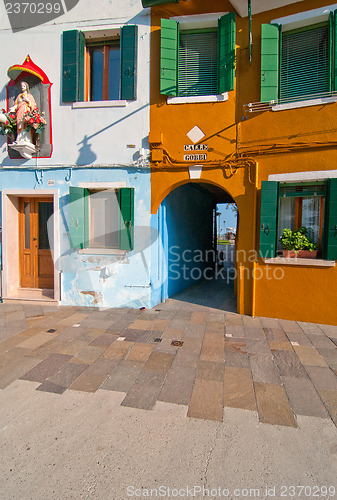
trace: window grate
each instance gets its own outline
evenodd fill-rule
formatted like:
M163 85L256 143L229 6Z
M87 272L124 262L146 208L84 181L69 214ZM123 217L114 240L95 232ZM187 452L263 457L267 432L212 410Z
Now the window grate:
M179 51L178 82L179 96L192 96L213 95L217 95L217 83L218 79L217 70L217 32L207 32L205 33L180 33L179 39Z

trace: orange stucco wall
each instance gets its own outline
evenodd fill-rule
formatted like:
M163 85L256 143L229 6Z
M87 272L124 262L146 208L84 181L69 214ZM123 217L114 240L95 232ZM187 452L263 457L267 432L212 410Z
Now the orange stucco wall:
M204 165L200 180L219 186L229 193L238 205L240 223L237 247L239 254L237 264L241 271L241 278L238 287L238 313L337 324L337 316L334 305L337 299L337 267L320 268L309 266L280 266L285 276L281 279L270 279L270 270L259 258L253 263L250 257L252 250L258 251L259 229L259 195L262 180L267 180L270 174L315 170L326 170L337 169L337 103L283 111L245 114L243 105L260 100L260 57L261 23L268 23L273 19L328 5L328 1L308 0L270 11L253 17L253 54L251 67L248 61L248 20L236 15L236 82L227 102L168 105L165 96L159 94L160 32L160 18L211 12L226 12L234 10L229 1L217 0L206 1L192 0L176 4L168 4L152 9L150 139L161 137L161 144L153 144L154 148L163 150L164 161L152 162L152 212L155 213L165 196L179 185L190 182L187 163L183 161L184 145L191 143L186 134L196 125L206 134L200 142L208 145L207 162L196 162ZM236 156L235 168L227 161ZM251 277L255 265L257 280ZM244 161L248 156L251 162Z

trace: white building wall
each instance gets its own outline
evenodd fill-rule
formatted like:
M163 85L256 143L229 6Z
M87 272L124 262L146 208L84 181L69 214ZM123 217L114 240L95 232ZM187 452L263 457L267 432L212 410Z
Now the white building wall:
M39 166L84 164L109 165L132 165L139 157L140 148L148 148L149 117L150 9L142 9L141 0L80 0L78 4L69 12L49 23L22 31L13 34L3 6L0 21L1 66L0 79L0 108L6 108L6 86L9 81L6 70L14 64L22 64L29 53L31 58L47 75L51 82L53 153L51 158L39 159ZM87 30L119 28L125 24L138 24L138 34L137 100L127 101L126 106L76 109L71 104L61 102L62 68L62 31L76 29ZM12 160L8 158L5 137L1 136L0 141L0 164L4 166L24 165L22 160ZM35 165L37 160L24 161L25 166Z

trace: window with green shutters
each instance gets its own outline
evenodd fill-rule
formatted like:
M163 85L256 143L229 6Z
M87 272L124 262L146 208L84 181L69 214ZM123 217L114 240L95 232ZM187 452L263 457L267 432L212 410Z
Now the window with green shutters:
M92 40L86 40L84 35L80 30L63 31L62 99L63 102L75 102L87 100L97 101L106 100L135 100L137 96L137 60L138 28L135 24L122 27L120 37L105 38L103 42L99 38Z
M173 96L204 96L215 95L234 90L235 64L235 13L230 13L219 18L218 27L214 29L186 30L179 29L179 23L171 19L161 19L161 53L160 76L160 90L162 94Z
M316 23L293 30L282 29L282 25L268 24L263 24L261 28L261 102L288 102L327 96L332 91L337 91L337 25L336 12L330 12L329 21Z
M132 250L134 238L134 188L106 189L90 189L78 187L70 187L69 192L69 232L71 248L80 249L89 248L95 252L95 249L115 249Z
M260 247L259 251L260 257L267 258L275 257L280 247L279 239L285 228L295 230L302 226L307 228L309 237L318 244L320 257L329 260L337 260L337 179L329 179L325 181L294 183L283 183L272 181L263 181L261 188L260 238Z

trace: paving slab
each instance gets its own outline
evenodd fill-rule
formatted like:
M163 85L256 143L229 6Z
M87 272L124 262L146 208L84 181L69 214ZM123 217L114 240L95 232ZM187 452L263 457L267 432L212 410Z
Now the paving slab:
M337 378L331 369L327 367L313 366L306 366L306 370L310 378L317 390L322 389L337 391Z
M337 391L321 389L318 390L318 391L321 398L331 417L331 418L336 426L337 426Z
M293 411L297 415L304 415L322 418L329 418L329 415L312 382L308 379L291 377L292 376L282 376L282 380L290 403Z
M295 351L299 358L302 364L306 366L308 365L311 366L320 366L325 367L328 365L327 364L324 359L319 353L316 349L315 347L299 346L293 346Z
M74 390L88 392L95 392L103 383L112 372L116 365L116 360L112 360L103 358L99 358L82 373L69 387L70 390Z
M216 334L210 333L205 333L204 340L202 346L200 357L201 360L217 362L224 362L224 340L223 336L220 336Z
M190 417L217 421L221 422L223 419L223 393L224 389L223 382L218 382L218 381L196 378L188 408L187 416Z
M45 379L51 376L58 371L60 367L68 362L72 357L69 355L54 353L49 356L26 373L19 378L25 380L33 381L42 383Z
M124 360L119 362L105 381L100 388L105 390L109 390L127 393L131 388L142 370L144 366L144 362L138 361Z
M224 375L224 406L236 408L240 408L253 411L256 411L256 404L254 388L250 369L234 367L226 367Z
M294 427L298 427L292 411L288 398L282 385L275 385L256 382L255 384L255 392L259 417L260 422L276 425L280 425Z
M273 357L268 355L258 353L254 353L249 356L252 375L254 382L260 382L268 384L281 384L281 380L279 374L278 368L274 361Z
M37 390L62 394L90 365L79 364L68 362L59 368L59 370L51 376L46 379L41 385L37 387Z
M149 410L153 409L161 391L162 387L166 377L166 373L160 373L152 371L142 371L128 392L121 404L123 406Z
M182 405L188 405L191 397L196 375L196 368L192 366L177 364L175 367L175 361L165 380L164 384L158 397L159 402L160 401Z
M288 352L290 351L276 351L272 353L277 365L281 376L301 378L308 378L308 376L296 353L294 351Z
M166 374L169 370L171 366L174 359L174 355L172 354L154 351L150 355L144 367L144 371L149 371L157 373L161 373Z

